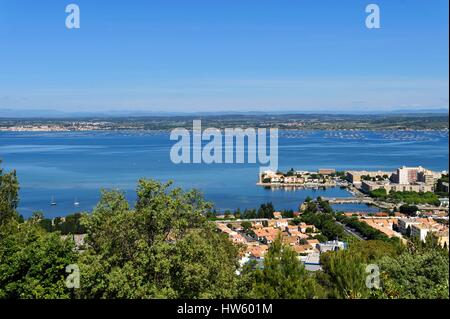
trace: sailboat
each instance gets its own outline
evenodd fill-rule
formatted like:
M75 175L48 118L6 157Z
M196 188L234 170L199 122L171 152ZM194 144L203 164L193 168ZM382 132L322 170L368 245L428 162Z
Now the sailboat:
M52 206L56 206L56 202L54 198L54 197L53 195L51 201L50 205Z
M80 204L77 199L78 198L75 198L73 206L74 205L76 207L78 207Z

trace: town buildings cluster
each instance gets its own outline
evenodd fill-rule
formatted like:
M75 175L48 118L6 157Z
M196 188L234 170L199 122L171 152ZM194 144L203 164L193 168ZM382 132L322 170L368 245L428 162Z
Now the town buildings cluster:
M308 187L324 186L329 187L336 186L343 182L342 180L336 177L336 169L331 169L324 168L314 172L308 171L297 171L291 170L285 173L281 172L267 171L260 173L259 178L258 185L283 186L303 186Z
M435 172L420 166L416 167L409 167L403 166L393 172L379 171L350 171L346 172L348 181L354 185L361 188L366 193L379 189L384 189L388 195L391 191L402 192L408 191L411 192L433 192L438 179L446 172Z
M309 225L302 222L296 225L291 222L293 218L282 218L281 212L274 212L274 219L231 220L217 220L216 224L219 230L227 235L232 242L242 244L244 248L240 261L242 265L250 261L254 261L258 265L262 265L264 257L268 250L271 243L279 236L284 244L291 247L298 255L299 260L303 262L307 270L314 271L320 269L320 254L324 252L332 250L334 251L346 248L346 243L339 241L320 242L316 237L321 232L313 225ZM251 226L245 229L242 225L243 222L247 222Z
M291 170L285 173L281 172L267 171L260 173L259 178L258 185L283 186L302 186L309 187L322 186L326 187L341 186L347 186L349 183L367 193L379 189L384 189L388 195L390 191L402 192L406 191L415 192L433 192L437 182L446 172L437 172L421 167L408 167L404 166L392 171L370 171L362 170L358 171L352 170L341 172L346 174L340 174L334 169L320 169L316 172ZM448 182L442 185L446 187L448 193Z
M410 217L408 218L403 218L399 219L397 225L398 231L404 235L408 235L412 238L417 238L422 241L426 241L427 235L431 233L437 238L439 245L449 247L449 226L438 222L434 219L430 217L425 218L417 217Z

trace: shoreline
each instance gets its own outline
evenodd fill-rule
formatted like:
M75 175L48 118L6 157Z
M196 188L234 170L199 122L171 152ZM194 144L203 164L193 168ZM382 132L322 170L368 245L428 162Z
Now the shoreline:
M0 132L14 132L18 133L22 132L27 133L53 133L62 132L66 133L73 132L169 132L174 129L179 128L184 128L188 130L192 130L192 127L187 127L181 126L177 127L160 129L156 128L97 128L75 129L65 129L61 128L53 129L28 128L24 129L20 129L0 127ZM274 127L280 131L295 132L336 132L340 131L351 132L448 132L450 131L449 127L445 128L438 128L434 129L430 128L426 129L416 128L355 128L352 129L340 128L333 129L329 128L313 128L309 129L295 128L284 128ZM233 126L233 128L241 128L245 129L251 127L245 126ZM257 126L252 128L267 128ZM218 128L220 131L226 128Z

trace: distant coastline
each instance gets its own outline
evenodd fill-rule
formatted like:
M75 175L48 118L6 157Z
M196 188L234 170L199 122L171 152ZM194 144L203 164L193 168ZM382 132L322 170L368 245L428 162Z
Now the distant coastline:
M428 113L406 114L399 113L379 114L311 114L245 114L211 115L155 116L115 117L63 118L12 118L0 117L0 131L51 132L90 131L156 131L160 130L165 131L180 127L188 129L192 129L192 120L201 119L203 127L213 127L221 129L226 127L277 128L288 131L315 131L319 130L332 131L448 131L449 127L448 113Z

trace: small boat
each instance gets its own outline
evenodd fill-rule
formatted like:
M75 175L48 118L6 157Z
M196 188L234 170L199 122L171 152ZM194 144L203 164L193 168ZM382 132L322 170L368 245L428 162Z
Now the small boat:
M80 204L76 198L75 199L74 204L72 204L76 207L78 207Z
M50 205L52 206L56 206L56 202L54 198L54 197L53 195L51 201Z

